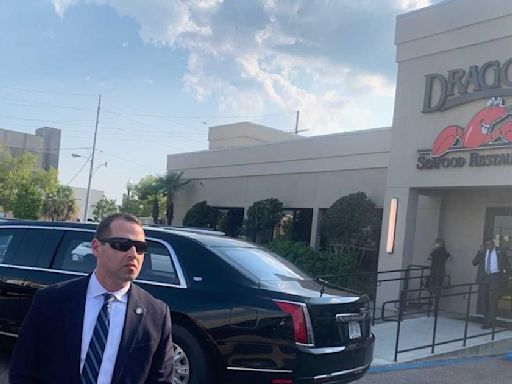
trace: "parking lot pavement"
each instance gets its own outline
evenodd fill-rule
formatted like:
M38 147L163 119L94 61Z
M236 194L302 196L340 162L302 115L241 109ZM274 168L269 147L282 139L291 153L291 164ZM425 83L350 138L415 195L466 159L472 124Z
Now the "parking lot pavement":
M421 363L402 364L393 366L385 366L375 367L363 378L355 384L408 384L412 383L419 384L451 384L455 383L474 384L488 383L497 384L511 384L510 373L512 366L512 361L508 360L503 357L478 357L474 358L468 358L432 361ZM0 337L0 384L8 384L8 372L9 362L15 340L11 338Z
M451 384L455 383L474 384L488 383L497 384L511 384L510 373L512 366L512 362L502 357L478 357L474 358L465 358L449 360L442 360L419 363L403 364L395 366L381 367L376 367L369 372L364 378L357 382L357 384L408 384L412 383L419 384Z

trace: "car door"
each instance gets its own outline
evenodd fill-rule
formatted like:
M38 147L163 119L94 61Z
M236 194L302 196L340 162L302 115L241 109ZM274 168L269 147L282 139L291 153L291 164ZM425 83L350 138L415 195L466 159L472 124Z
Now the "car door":
M52 233L60 233L58 246L52 258L46 261L45 268L39 268L31 277L30 282L26 281L34 290L46 286L82 276L84 276L93 271L96 265L95 257L92 253L91 242L95 232L91 230L71 228L52 229Z
M0 232L4 238L12 236L8 243L4 256L3 265L2 287L0 295L2 302L0 306L0 326L3 332L17 334L18 330L29 307L35 290L30 287L30 279L37 267L39 261L53 254L57 239L52 234L48 229L40 228L20 228L0 228Z

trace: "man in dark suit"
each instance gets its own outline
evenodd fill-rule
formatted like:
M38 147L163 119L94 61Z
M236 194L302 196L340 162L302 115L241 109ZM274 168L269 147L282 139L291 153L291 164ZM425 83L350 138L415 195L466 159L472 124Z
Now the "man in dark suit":
M477 311L485 315L485 321L482 328L486 329L491 328L495 325L496 313L497 299L501 291L502 282L506 279L509 271L508 261L505 255L496 248L493 238L487 238L483 246L478 251L472 262L473 266L478 266L477 275L477 281L479 284L479 288L477 306Z
M91 275L51 286L37 292L22 326L11 363L10 384L34 383L49 384L172 383L173 369L173 350L169 307L132 283L139 274L147 247L141 222L132 215L120 213L109 216L99 224L91 247L97 260L96 269Z

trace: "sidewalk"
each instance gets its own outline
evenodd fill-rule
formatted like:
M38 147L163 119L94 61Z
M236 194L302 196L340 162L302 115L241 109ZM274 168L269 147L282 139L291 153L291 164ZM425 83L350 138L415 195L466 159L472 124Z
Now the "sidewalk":
M462 352L472 347L489 345L492 341L491 335L482 336L467 340L467 347L463 348L463 340L435 347L435 353L431 354L431 347L409 352L399 353L397 362L394 362L394 353L396 340L397 322L385 322L376 325L372 328L376 338L373 366L386 365L436 357L452 353ZM399 349L406 349L432 344L434 317L424 317L404 320L401 325ZM436 335L436 342L441 342L457 338L463 338L465 322L461 320L439 316ZM502 341L510 341L510 348L512 352L512 329L495 334L495 342ZM467 337L489 331L481 329L480 324L469 322ZM499 330L503 328L495 328Z

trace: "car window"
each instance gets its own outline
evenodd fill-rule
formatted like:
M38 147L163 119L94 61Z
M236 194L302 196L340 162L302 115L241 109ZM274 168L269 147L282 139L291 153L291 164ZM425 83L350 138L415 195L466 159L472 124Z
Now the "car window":
M38 229L30 228L25 233L16 255L14 263L18 265L31 266L36 266L47 245L51 235L52 231L47 229ZM54 250L52 250L52 255Z
M13 234L4 233L0 233L0 263L3 263L8 248L10 243L14 236Z
M93 232L88 232L70 231L65 234L55 260L52 266L53 269L58 269L88 273L93 271L96 265L96 259L92 252L91 244L94 234Z
M255 278L259 281L301 280L312 279L300 270L294 265L283 258L275 254L258 248L246 247L212 247L213 250L229 263L249 277Z
M179 280L176 274L169 250L162 244L154 241L148 241L148 250L145 255L144 262L139 276L139 280L144 280L175 284L179 284Z

